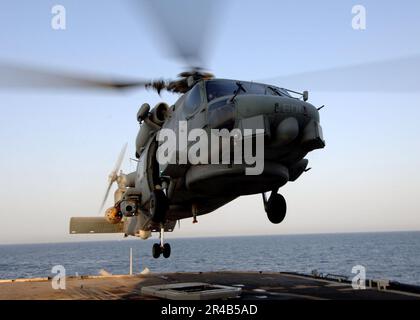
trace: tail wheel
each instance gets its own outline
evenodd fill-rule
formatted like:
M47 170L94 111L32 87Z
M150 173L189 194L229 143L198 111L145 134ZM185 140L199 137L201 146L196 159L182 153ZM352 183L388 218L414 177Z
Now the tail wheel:
M149 203L149 211L151 216L154 223L163 223L165 219L166 213L167 212L169 207L169 203L167 198L163 190L155 190L152 194Z
M273 193L266 204L266 211L268 219L274 224L279 224L285 219L287 208L286 200L285 199L282 195Z

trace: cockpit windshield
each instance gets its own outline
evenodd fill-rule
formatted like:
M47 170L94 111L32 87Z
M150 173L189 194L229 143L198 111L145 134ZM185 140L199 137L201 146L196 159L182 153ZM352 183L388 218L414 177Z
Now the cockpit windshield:
M288 96L287 92L280 88L272 87L262 84L250 82L244 82L232 80L211 80L206 83L207 98L208 102L220 97L226 96L230 96L235 94L239 95L246 94L273 95Z

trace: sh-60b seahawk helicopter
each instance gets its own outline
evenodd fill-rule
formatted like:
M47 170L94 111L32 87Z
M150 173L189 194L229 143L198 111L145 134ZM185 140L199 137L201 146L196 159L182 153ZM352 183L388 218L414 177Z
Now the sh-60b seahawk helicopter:
M286 200L277 191L289 181L295 181L307 170L308 162L304 157L312 150L324 148L325 144L322 134L318 109L308 102L308 93L304 92L301 99L292 97L287 90L275 86L243 81L214 78L211 74L195 70L179 75L182 79L168 83L158 82L149 84L158 90L165 88L182 95L172 107L161 102L152 109L148 104L142 105L137 115L137 119L141 125L136 141L137 171L127 174L118 173L125 147L120 155L115 169L110 176L110 182L105 198L105 202L112 184L118 181L118 188L115 194L115 205L106 211L105 218L72 218L70 226L71 233L95 233L122 232L127 235L148 239L153 232L160 232L160 243L153 246L153 255L156 259L162 254L167 259L170 255L171 249L169 244L164 242L164 232L173 231L178 220L192 218L195 223L198 216L210 213L237 198L241 196L261 193L269 220L277 224L284 220L286 213ZM186 120L188 131L199 128L209 133L213 129L261 129L264 133L264 169L260 175L245 175L247 164L228 163L224 164L198 164L186 163L160 164L157 159L158 148L163 143L158 141L157 137L162 129L169 129L179 133L179 123ZM188 153L189 144L183 151L178 143L172 153L177 154L183 152ZM271 195L268 199L264 194L271 191Z

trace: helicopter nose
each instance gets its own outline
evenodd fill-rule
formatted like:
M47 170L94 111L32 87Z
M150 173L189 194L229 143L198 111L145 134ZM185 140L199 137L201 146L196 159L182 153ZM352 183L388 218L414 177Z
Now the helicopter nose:
M306 126L303 131L303 135L302 137L301 144L304 149L309 152L318 149L323 149L326 145L325 141L323 137L323 133L321 125L317 122L313 120L310 120L308 124Z
M318 110L312 106L305 106L303 117L298 112L292 115L278 116L271 117L274 127L271 131L271 145L274 147L281 147L289 145L293 142L298 140L302 149L308 152L318 149L323 149L326 145L323 136L323 131L319 121L319 117ZM275 122L278 118L280 123Z
M281 147L286 146L293 142L298 141L301 148L308 152L317 149L321 149L325 147L325 143L322 130L320 123L319 111L312 104L293 98L287 97L252 95L243 95L237 97L235 101L236 113L240 128L245 129L264 129L272 147Z

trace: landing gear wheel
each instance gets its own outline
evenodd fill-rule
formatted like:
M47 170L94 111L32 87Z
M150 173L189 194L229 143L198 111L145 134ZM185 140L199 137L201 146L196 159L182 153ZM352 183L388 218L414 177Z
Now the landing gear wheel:
M166 243L166 245L165 243L162 249L163 257L166 259L170 257L171 253L171 248L170 244Z
M154 223L163 223L169 206L168 200L163 190L155 190L154 192L153 190L149 203L149 211L151 216Z
M153 254L153 256L156 260L157 259L160 257L161 253L161 249L160 244L155 243L153 246L152 250Z
M160 237L160 243L155 243L153 246L153 251L152 249L153 255L153 256L155 259L159 258L161 254L162 254L165 259L169 258L171 254L171 248L170 244L164 242L164 233L165 231L163 223L161 226Z
M279 194L273 193L265 204L265 210L267 214L268 219L274 224L280 224L285 218L287 210L287 206L285 198L281 195Z

